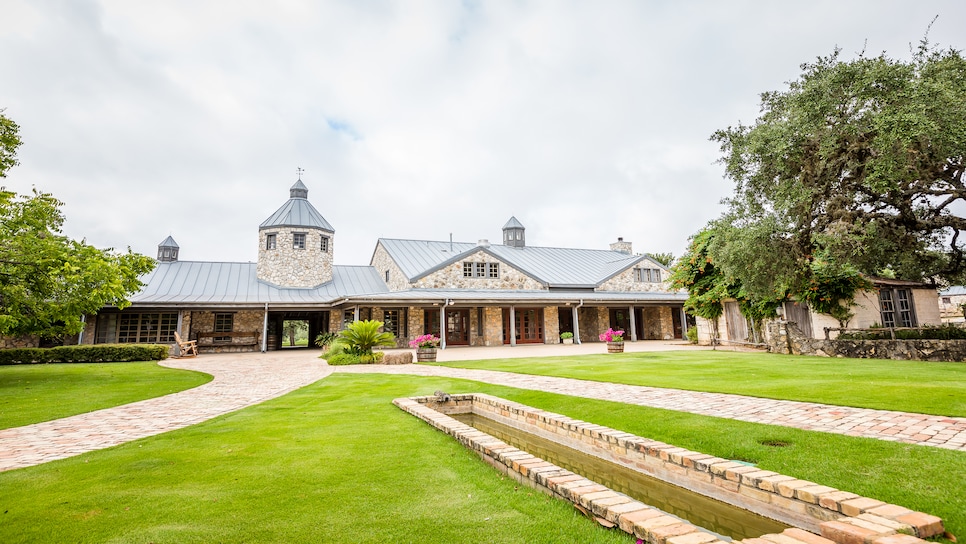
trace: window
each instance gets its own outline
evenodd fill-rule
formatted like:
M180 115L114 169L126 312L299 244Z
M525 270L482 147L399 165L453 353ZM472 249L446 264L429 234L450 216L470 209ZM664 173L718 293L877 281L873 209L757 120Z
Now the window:
M390 280L390 271L387 269L385 272L385 281L388 283Z
M942 303L945 304L950 304L951 302L951 298L949 297L942 297Z
M293 249L306 249L306 233L293 233Z
M233 321L234 313L215 313L213 332L232 332L233 328ZM213 342L231 342L232 338L229 334L229 336L217 336L213 337Z
M174 342L174 333L177 328L178 313L137 313L125 314L103 314L98 316L95 343L169 343Z
M660 270L655 268L635 268L636 275L635 279L637 282L660 283L661 281L661 277Z
M499 263L471 262L463 262L463 277L468 278L490 278L499 279Z
M385 310L383 314L384 327L383 330L391 333L398 338L404 338L408 336L407 317L406 310L392 309L390 310Z
M277 235L273 233L266 235L266 245L265 250L275 250L277 246Z
M322 237L321 235L321 241L320 248L322 252L328 252L329 250L329 237L323 235Z
M883 326L891 328L894 327L912 327L916 326L916 321L912 305L912 297L911 292L907 289L898 289L882 288L879 290L880 312Z
M355 314L354 310L345 310L343 314L343 322L342 327L344 330L347 326L355 321Z

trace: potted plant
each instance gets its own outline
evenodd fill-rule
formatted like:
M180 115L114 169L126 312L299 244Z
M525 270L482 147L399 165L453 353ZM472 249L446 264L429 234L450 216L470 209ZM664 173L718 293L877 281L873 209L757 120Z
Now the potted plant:
M624 342L623 338L624 332L623 330L614 330L610 327L607 331L599 335L600 341L607 342L608 349L608 353L620 353L624 351Z
M417 362L435 362L437 350L441 339L431 334L427 334L415 338L409 342L409 347L417 349Z
M574 334L571 332L564 332L560 334L560 337L563 344L573 344L573 340Z

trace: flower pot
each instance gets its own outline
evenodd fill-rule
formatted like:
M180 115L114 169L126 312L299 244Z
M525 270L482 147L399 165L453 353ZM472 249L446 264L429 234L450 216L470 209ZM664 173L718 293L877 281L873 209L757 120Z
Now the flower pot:
M566 338L562 339L562 341L563 344L573 344L573 338Z
M437 348L417 348L417 362L436 362Z
M607 342L608 353L622 353L624 350L624 342Z

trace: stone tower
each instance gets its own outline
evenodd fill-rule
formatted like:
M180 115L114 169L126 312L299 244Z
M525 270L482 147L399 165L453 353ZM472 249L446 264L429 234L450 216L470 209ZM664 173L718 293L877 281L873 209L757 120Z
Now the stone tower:
M525 247L525 227L513 216L512 216L503 227L503 234L504 245L512 247Z
M290 199L259 226L259 247L257 267L257 279L282 287L295 288L311 288L332 280L333 272L334 229L307 200L308 188L299 180L290 188Z
M158 255L157 260L160 262L178 262L179 246L170 235L158 245Z
M617 242L611 243L610 246L610 250L622 253L628 254L628 255L632 254L632 243L624 241L623 237L618 237Z

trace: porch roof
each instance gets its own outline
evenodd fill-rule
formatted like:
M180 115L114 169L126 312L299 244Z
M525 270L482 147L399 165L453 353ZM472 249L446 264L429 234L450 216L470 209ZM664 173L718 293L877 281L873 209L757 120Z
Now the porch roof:
M687 298L686 293L664 292L569 291L565 290L500 290L432 289L412 289L369 295L364 294L348 297L346 303L399 304L438 304L449 300L457 304L504 304L521 303L558 305L565 304L578 304L582 301L585 305L606 304L682 304Z

